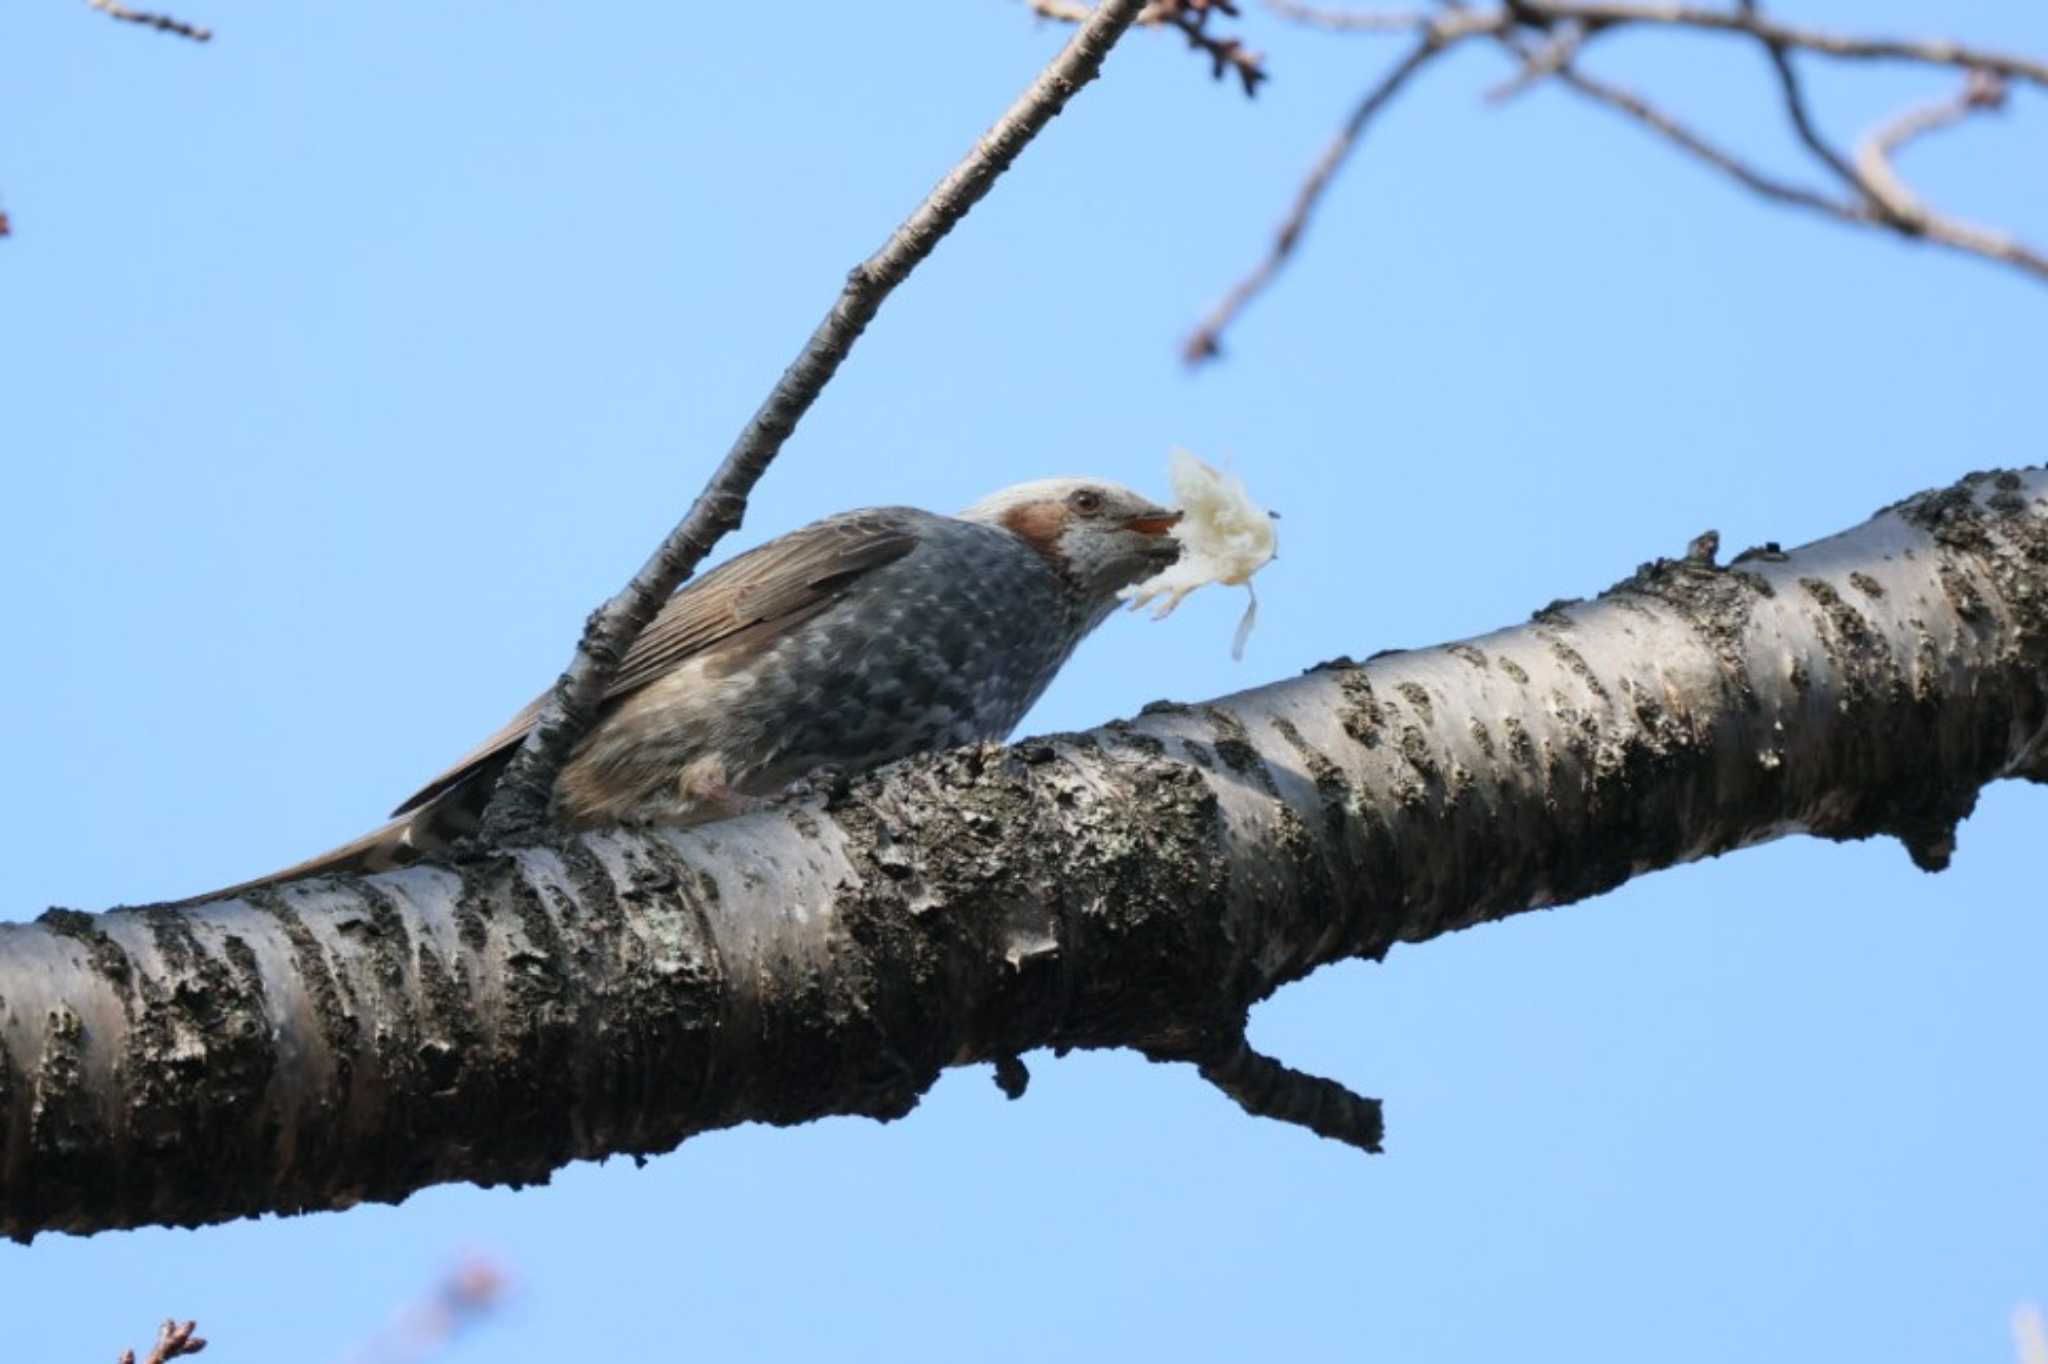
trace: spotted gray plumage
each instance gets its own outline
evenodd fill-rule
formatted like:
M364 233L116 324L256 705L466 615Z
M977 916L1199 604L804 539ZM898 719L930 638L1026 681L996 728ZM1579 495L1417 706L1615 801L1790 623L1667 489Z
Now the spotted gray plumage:
M1101 480L1067 477L1005 488L954 518L902 506L843 513L769 541L684 585L628 651L608 692L606 708L556 779L550 811L567 828L631 821L693 823L745 810L821 766L857 772L920 751L1006 737L1080 643L1115 608L1118 590L1171 565L1179 546L1166 532L1179 518L1136 493ZM393 822L339 849L234 890L317 873L383 870L444 849L474 830L496 779L538 714L538 701L399 807Z
M556 807L570 823L625 817L690 820L717 811L719 793L765 796L820 765L864 768L917 751L1006 736L1100 617L1065 591L1049 565L1014 535L1000 529L902 508L870 516L916 540L907 554L854 578L817 617L773 635L753 656L726 667L720 659L701 669L679 669L631 699L579 749L558 782Z

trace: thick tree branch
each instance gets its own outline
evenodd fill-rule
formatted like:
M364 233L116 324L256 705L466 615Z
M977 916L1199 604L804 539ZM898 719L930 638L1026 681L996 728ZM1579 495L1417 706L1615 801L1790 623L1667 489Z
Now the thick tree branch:
M1641 873L1801 831L1834 840L1896 835L1924 868L1943 865L1981 786L2006 776L2048 781L2048 469L1972 477L1889 508L1859 528L1786 554L1769 545L1716 567L1712 537L1644 566L1595 600L1554 603L1526 623L1458 644L1337 664L1200 706L1161 703L1098 730L928 756L856 780L838 794L695 829L618 831L363 878L317 879L184 910L50 911L33 923L0 925L0 1230L14 1237L393 1201L435 1182L530 1183L571 1159L666 1151L693 1133L750 1121L791 1124L830 1114L901 1117L947 1066L1001 1061L1036 1047L1122 1047L1192 1063L1245 1107L1370 1147L1377 1107L1240 1047L1247 1008L1320 965L1601 892Z
M484 823L485 837L501 841L535 830L544 821L555 774L592 723L618 662L648 622L724 534L740 525L749 493L887 297L986 193L1028 144L1100 70L1109 50L1144 8L1145 0L1103 0L1059 54L878 250L851 271L839 297L738 437L686 514L624 588L590 616L568 669L558 679L529 736L500 780Z

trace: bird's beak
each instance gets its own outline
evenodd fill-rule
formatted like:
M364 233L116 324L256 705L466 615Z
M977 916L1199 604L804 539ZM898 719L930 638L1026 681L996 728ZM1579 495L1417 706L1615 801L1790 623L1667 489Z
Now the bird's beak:
M1126 519L1123 523L1124 529L1150 536L1163 536L1183 519L1184 512L1153 508Z

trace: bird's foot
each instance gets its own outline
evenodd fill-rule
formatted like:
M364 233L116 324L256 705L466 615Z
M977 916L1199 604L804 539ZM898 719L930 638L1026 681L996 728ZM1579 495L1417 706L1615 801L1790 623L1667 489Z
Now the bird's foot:
M787 784L779 797L785 802L816 798L822 799L828 807L845 796L850 788L850 773L838 765L827 764L814 768Z

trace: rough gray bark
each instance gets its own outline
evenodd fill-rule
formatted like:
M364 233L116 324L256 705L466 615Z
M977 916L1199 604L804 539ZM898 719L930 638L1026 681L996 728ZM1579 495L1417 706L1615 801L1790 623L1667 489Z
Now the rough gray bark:
M1768 546L1716 567L1710 536L1681 558L1651 562L1595 600L1552 604L1524 625L1438 648L1343 662L1203 705L1159 704L1100 729L914 760L801 804L692 830L622 831L359 879L320 880L190 909L52 910L35 923L0 925L0 1227L13 1236L348 1206L446 1181L533 1182L574 1158L665 1151L693 1133L743 1122L905 1114L945 1067L994 1060L1007 1087L1023 1082L1016 1054L1034 1047L1127 1047L1190 1062L1249 1108L1369 1145L1372 1105L1245 1049L1241 1023L1249 1006L1321 964L1606 890L1641 872L1801 831L1835 839L1895 834L1924 868L1940 867L1980 787L2003 776L2048 781L2048 469L1978 476L1900 504L1853 531L1786 554Z

